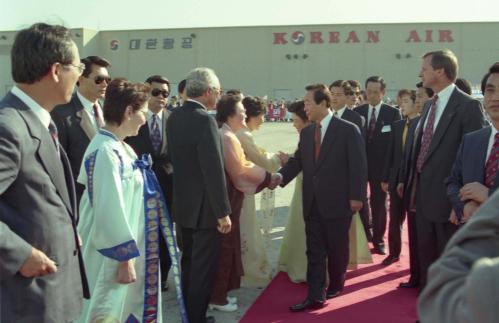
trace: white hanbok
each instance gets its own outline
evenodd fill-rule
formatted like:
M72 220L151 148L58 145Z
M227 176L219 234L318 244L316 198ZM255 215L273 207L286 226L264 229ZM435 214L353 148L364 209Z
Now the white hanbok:
M145 233L144 180L140 170L133 165L137 157L131 147L120 141L111 133L101 129L88 146L77 182L86 186L80 205L80 218L78 230L83 242L82 251L91 293L91 300L85 300L82 314L78 322L148 322L153 321L162 322L161 313L161 292L158 292L160 280L158 266L146 266L145 258L152 255L146 252ZM117 283L118 263L133 258L137 279L134 283L127 284ZM147 243L147 248L158 249L157 243ZM155 251L152 256L157 256Z

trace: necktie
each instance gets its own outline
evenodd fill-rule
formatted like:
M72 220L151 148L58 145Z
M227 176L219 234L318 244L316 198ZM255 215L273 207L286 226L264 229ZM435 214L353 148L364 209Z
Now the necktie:
M315 160L319 160L318 159L320 153L321 139L321 124L316 124L315 131L314 139L315 147L315 153L314 158L315 156Z
M492 188L493 185L495 180L498 167L499 157L499 133L496 133L494 143L492 148L488 159L485 166L485 184L488 188Z
M436 112L436 104L438 97L436 94L432 99L432 101L428 115L427 123L422 136L421 145L419 153L417 160L416 167L418 173L421 173L422 167L429 149L431 142L433 134L433 130Z
M151 130L151 136L150 134L151 141L153 148L156 153L159 153L162 142L161 134L159 128L158 121L158 117L154 113L152 117Z
M404 149L407 137L407 134L410 120L408 118L407 121L405 123L404 130L403 128L402 141L402 149Z
M49 125L48 128L48 129L53 141L58 155L60 156L60 150L58 136L58 131L56 126L54 122L51 120Z
M94 116L97 126L99 129L103 127L104 125L103 119L101 118L99 110L97 104L94 104L93 106Z
M368 142L370 142L371 141L373 137L376 124L376 118L375 111L376 111L374 107L373 106L371 117L369 122L368 131Z

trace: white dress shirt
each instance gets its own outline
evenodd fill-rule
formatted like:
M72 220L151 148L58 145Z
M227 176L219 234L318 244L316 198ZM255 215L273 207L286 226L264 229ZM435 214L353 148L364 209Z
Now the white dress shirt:
M77 94L76 92L78 98L82 104L85 112L87 113L90 118L90 120L95 129L98 131L99 129L93 107L94 103L85 98L81 93L77 91ZM102 122L104 122L103 117L103 111L98 102L96 102L97 108L99 112L99 114L102 120Z
M368 114L367 125L369 125L371 119L372 113L374 110L376 120L377 122L381 106L383 102L381 100L377 105L373 107L373 106L369 104Z
M440 120L445 108L446 107L451 96L455 88L455 84L451 84L445 88L438 93L437 92L438 98L436 104L435 118L433 126L433 132L435 132L435 130ZM425 122L424 126L426 130L426 125L428 121L428 116L425 121Z
M16 86L12 86L11 93L17 97L31 109L39 119L45 128L48 130L49 125L51 120L51 116L49 112L42 107L34 100L28 95Z
M163 114L161 110L156 116L158 118L156 118L160 134L162 140L163 134L163 124L162 120ZM150 134L152 134L153 126L153 117L154 113L149 110L147 114L147 121L149 128Z
M329 108L328 110L328 114L322 119L320 123L321 125L321 143L323 142L325 134L328 128L330 122L333 117L333 113Z
M341 119L344 112L347 108L346 106L334 112L333 115L336 115L336 117Z
M495 135L499 132L492 124L491 129L491 133L489 138L487 152L485 160L485 165L491 153L491 151L495 141Z

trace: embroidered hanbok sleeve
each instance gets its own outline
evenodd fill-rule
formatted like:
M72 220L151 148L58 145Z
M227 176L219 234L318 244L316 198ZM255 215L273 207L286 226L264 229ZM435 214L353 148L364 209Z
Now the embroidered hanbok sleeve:
M120 261L125 261L139 256L139 253L136 241L136 237L132 234L128 220L130 216L125 208L123 187L122 183L123 169L123 163L119 152L108 147L104 147L93 153L88 156L85 161L85 166L87 174L87 188L89 196L89 200L94 214L94 223L92 231L90 235L92 242L100 253L105 256Z
M254 194L262 183L266 178L266 171L262 168L249 161L245 157L244 152L240 143L236 136L230 131L223 129L222 133L224 149L224 158L225 168L230 177L231 180L236 188L242 192L248 194Z

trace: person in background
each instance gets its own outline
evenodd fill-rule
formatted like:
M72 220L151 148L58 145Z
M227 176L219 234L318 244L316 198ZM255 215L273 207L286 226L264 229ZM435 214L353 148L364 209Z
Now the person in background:
M458 88L465 93L469 95L472 95L472 86L470 82L467 79L463 78L457 78L455 82L454 82L457 88Z

